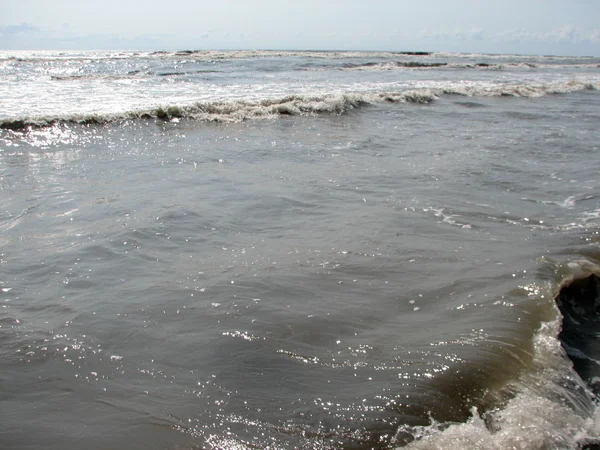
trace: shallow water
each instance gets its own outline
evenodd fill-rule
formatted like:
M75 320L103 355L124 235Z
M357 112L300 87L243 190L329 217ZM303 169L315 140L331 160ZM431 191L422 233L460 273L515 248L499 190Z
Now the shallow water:
M77 124L70 112L44 111L45 126L2 130L0 137L0 336L1 344L0 399L4 415L0 440L6 448L57 448L390 448L406 445L427 448L531 448L573 448L599 436L592 392L574 370L558 339L561 316L553 299L565 282L599 272L598 91L589 87L575 92L513 97L479 94L472 96L432 92L427 103L361 102L339 109L309 110L236 123L206 123L190 114L169 121L126 117L129 106L100 124ZM379 86L395 73L409 80L446 77L454 85L473 83L491 71L437 67L428 71L368 70ZM567 80L576 68L534 69L540 78ZM24 109L3 116L10 129L17 119L32 124L42 117ZM282 64L260 55L253 59L229 60L222 64L266 66ZM364 71L334 69L340 80L350 72L355 87ZM333 56L319 65L341 64ZM255 89L244 101L260 95Z

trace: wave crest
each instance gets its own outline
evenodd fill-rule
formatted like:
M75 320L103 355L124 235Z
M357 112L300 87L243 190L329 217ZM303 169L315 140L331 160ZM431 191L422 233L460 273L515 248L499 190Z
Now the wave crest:
M437 94L430 89L393 93L357 94L343 94L320 96L308 96L296 95L280 98L251 101L241 100L233 101L200 102L190 105L182 105L160 106L144 110L131 111L120 114L93 114L87 115L6 119L0 122L0 129L15 130L51 126L62 123L87 125L92 124L103 124L120 120L143 119L158 119L166 121L183 118L211 122L240 122L253 119L273 118L278 116L287 115L343 114L362 106L384 102L405 103L428 103L438 98Z
M572 81L571 82L552 84L521 84L517 83L488 85L480 84L452 84L435 88L426 88L389 92L345 93L322 95L295 95L257 100L242 100L203 102L185 105L174 105L160 106L114 114L69 115L48 117L16 118L3 119L0 123L0 129L16 131L62 124L103 124L117 121L141 119L155 119L169 121L176 119L190 119L209 122L241 122L246 120L272 118L285 115L295 116L300 115L306 116L324 114L344 114L361 107L389 102L394 103L403 103L426 104L434 101L445 95L457 95L471 97L490 97L507 96L533 98L556 94L562 94L584 90L600 90L600 83Z

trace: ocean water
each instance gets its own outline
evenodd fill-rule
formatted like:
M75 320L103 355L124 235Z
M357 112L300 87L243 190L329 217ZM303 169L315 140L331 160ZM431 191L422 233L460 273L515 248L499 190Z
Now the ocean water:
M598 303L600 299L600 59L547 56L325 52L1 52L0 62L0 447L14 449L396 449L554 449L591 448L600 441L600 415L597 408L600 351Z

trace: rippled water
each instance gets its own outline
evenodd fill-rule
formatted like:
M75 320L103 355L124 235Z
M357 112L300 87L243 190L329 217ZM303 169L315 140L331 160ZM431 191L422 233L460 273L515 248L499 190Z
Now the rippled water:
M600 273L598 156L600 97L592 87L571 93L528 97L437 94L427 103L373 103L323 114L307 113L239 123L208 123L183 115L174 120L121 119L102 124L78 124L68 120L0 132L0 400L3 413L0 441L5 448L392 448L405 445L423 448L572 448L600 437L592 392L575 372L558 338L561 317L553 297L571 279ZM438 72L430 77L447 77L455 84L462 82L455 69ZM5 123L22 116L13 111Z

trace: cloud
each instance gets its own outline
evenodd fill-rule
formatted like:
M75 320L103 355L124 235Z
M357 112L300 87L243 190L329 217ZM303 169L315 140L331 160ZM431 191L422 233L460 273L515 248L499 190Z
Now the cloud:
M597 43L600 42L600 29L588 31L581 30L571 24L568 24L547 32L532 32L521 29L506 30L495 35L493 39L510 43L521 42L535 42L539 43L543 42L565 44Z
M442 40L446 40L451 39L464 41L469 40L484 40L484 29L480 28L474 28L472 29L463 30L461 29L456 29L452 31L446 31L444 30L436 32L422 31L421 37L428 39Z
M598 45L600 42L600 29L586 30L577 27L571 24L567 24L549 31L532 31L524 29L510 29L498 32L494 34L486 31L482 28L461 29L449 30L423 31L420 35L421 38L429 40L441 41L448 45L452 42L465 44L470 43L474 45L478 43L494 45L505 44L535 45L537 49L541 46L562 45Z
M472 35L472 39L477 40L483 40L484 38L484 30L482 29L475 29L471 31Z
M456 39L463 40L483 40L484 36L484 30L480 28L474 29L461 31L457 31L452 35L447 37L452 37Z
M537 38L533 35L536 33L531 33L521 29L513 29L509 30L506 30L499 33L495 36L495 39L506 42L513 43L529 40L534 40Z
M545 38L561 43L575 43L580 42L581 39L580 34L577 30L573 25L565 25L546 34Z
M39 32L40 28L25 22L20 23L22 24L14 25L8 25L0 28L0 36L7 37L16 37L18 36L35 34Z
M69 28L63 28L55 30L46 30L27 24L15 25L0 28L0 48L19 50L26 49L51 50L56 49L73 50L84 49L88 50L105 49L140 49L140 50L161 48L170 42L173 37L165 35L128 36L109 34L79 34L70 32Z

